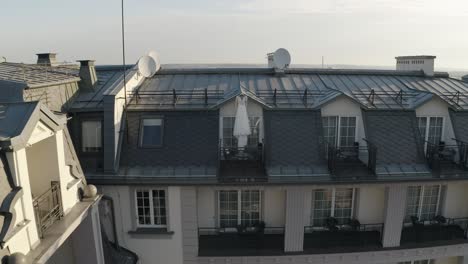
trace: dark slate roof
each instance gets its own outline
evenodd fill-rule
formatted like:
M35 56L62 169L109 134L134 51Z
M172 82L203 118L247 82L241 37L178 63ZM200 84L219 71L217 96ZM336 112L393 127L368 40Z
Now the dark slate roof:
M468 112L466 111L460 112L462 111L456 112L452 110L450 112L450 116L452 123L456 139L466 142L468 142Z
M96 72L98 81L94 91L80 91L77 97L74 101L71 107L71 111L93 111L102 109L103 105L103 99L106 94L115 93L123 88L123 66L96 66ZM126 75L128 79L138 72L133 65L129 65L127 70Z
M310 111L289 111L272 110L264 112L265 140L265 160L268 177L326 176L330 175L324 158L323 148L321 143L322 133L322 121L320 111L316 110Z
M21 134L29 119L32 114L38 106L39 102L24 102L20 103L0 103L0 141L6 140L17 136Z
M33 88L79 81L79 77L77 66L59 66L53 67L34 64L12 63L8 62L0 63L0 79L12 81L26 84L29 88Z
M376 174L381 175L398 176L404 174L426 174L430 173L427 167L423 152L423 143L417 125L416 115L414 111L389 111L363 110L363 120L365 124L366 134L368 140L377 147L377 163Z

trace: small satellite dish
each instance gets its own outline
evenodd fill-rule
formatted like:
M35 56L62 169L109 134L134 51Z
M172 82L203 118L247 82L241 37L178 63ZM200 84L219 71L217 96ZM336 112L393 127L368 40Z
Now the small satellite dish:
M145 55L141 57L138 62L138 70L144 77L148 78L153 76L157 71L157 64L155 60L151 57L147 55Z
M152 50L153 51L148 52L148 56L152 57L154 60L156 64L156 72L159 71L159 70L161 66L160 62L159 55L157 52Z
M282 69L286 68L290 65L291 59L290 53L285 49L284 48L280 48L276 50L273 55L273 61L275 68Z

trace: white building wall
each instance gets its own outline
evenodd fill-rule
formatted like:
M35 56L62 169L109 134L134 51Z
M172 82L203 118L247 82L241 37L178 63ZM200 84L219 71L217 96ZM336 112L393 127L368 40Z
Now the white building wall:
M464 182L449 182L446 186L446 192L444 202L442 206L442 215L446 217L453 218L461 218L468 217L468 203L467 205L468 197L468 183Z
M266 188L264 192L264 213L263 213L266 225L272 227L285 227L286 197L286 193L284 189L279 187L274 188Z
M167 187L168 217L168 230L175 232L172 234L130 234L127 232L136 230L132 217L136 217L135 211L135 206L130 204L135 200L130 195L134 195L132 186L101 186L100 188L103 194L110 196L114 201L114 205L116 217L117 235L122 246L136 253L140 258L140 264L165 263L178 264L182 264L182 235L181 210L180 187ZM167 188L159 186L144 186L147 188Z
M371 185L369 186L365 186L359 187L358 191L357 200L355 204L357 208L356 209L356 217L360 222L362 224L376 224L384 222L385 202L385 187L377 185L373 186Z

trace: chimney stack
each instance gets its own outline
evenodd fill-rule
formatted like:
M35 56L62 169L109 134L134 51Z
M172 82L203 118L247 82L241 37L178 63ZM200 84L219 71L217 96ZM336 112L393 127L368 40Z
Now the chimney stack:
M395 57L396 61L396 70L401 71L423 71L426 76L434 76L434 63L436 56L426 55L421 55L417 56L401 56Z
M56 55L56 53L40 53L36 55L38 56L37 63L38 65L49 66L57 66Z
M79 88L85 90L91 91L94 90L95 85L97 82L97 76L95 67L94 60L79 60L80 64L79 75L81 79L79 82Z

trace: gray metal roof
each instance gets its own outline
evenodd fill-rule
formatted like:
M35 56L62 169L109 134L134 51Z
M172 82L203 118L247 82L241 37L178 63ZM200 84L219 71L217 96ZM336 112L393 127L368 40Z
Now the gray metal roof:
M77 66L63 66L53 67L34 64L12 63L8 62L0 63L0 79L12 81L26 84L29 88L33 88L45 86L79 81Z
M80 91L80 92L74 101L70 109L73 111L89 111L98 110L102 109L103 105L103 99L106 94L114 93L119 91L123 86L123 66L96 66L96 72L98 80L94 91ZM126 72L128 78L131 78L132 75L136 73L136 69L133 69L133 65L130 65Z
M465 101L468 84L449 78L447 74L441 73L436 73L435 77L426 77L421 71L411 72L380 70L347 70L291 68L286 70L283 74L275 74L274 69L264 68L163 68L154 76L144 81L130 104L130 109L195 109L216 107L239 94L245 94L260 102L268 108L283 109L309 109L318 108L325 103L343 94L350 97L367 109L414 109L432 98L434 93L448 102L457 109L468 109L468 105ZM456 99L451 98L456 95Z
M30 117L35 110L39 103L37 102L24 102L20 103L0 103L0 141L7 140L13 137L20 135L23 129L26 125Z

